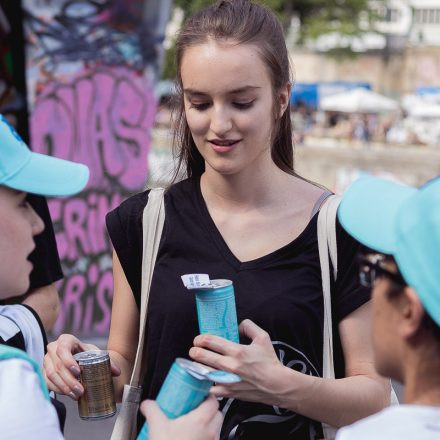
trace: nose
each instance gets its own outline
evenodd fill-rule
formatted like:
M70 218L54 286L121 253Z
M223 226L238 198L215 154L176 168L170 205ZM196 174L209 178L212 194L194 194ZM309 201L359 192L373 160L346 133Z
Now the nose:
M45 227L43 220L40 217L30 205L30 219L32 230L32 235L34 236L39 234L43 232Z
M224 135L232 129L232 120L230 115L227 109L222 105L214 106L211 115L211 123L210 125L211 131L220 137Z

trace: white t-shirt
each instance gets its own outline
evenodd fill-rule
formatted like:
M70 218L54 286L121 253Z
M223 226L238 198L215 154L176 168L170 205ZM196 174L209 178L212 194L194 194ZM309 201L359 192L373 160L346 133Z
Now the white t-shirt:
M339 430L335 440L423 440L440 440L440 406L436 407L431 406L404 404L389 407L380 412Z
M0 343L4 343L23 350L31 357L42 367L45 350L45 343L42 328L35 315L30 309L25 306L18 304L13 305L0 306Z
M44 396L41 390L39 378L30 363L20 359L0 360L0 436L2 440L27 440L31 439L52 440L63 440L59 425L58 418L54 407Z

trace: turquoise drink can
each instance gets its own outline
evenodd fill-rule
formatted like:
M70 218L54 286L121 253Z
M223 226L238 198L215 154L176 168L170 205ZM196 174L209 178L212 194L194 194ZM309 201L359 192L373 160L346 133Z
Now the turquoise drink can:
M240 382L240 377L232 373L219 370L213 370L201 364L182 358L177 358L172 365L158 394L156 401L159 406L169 419L173 419L186 414L199 406L207 396L211 387L214 382L227 384ZM148 426L145 422L136 440L148 440Z
M208 333L222 337L236 343L239 343L239 337L236 308L234 288L231 280L218 279L216 280L211 280L210 287L195 289L196 303L200 334L204 334Z
M187 413L196 408L206 398L213 383L203 375L197 373L197 369L191 361L178 357L172 365L156 399L158 405L168 418L174 419ZM136 439L140 440L144 440L148 439L148 427L146 422Z

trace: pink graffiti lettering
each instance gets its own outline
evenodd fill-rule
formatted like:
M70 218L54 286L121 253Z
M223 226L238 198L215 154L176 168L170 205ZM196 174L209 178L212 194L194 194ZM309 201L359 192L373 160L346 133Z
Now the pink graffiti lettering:
M113 188L118 184L123 190L133 191L142 187L146 178L147 158L150 142L149 131L152 126L156 109L156 104L150 81L134 71L125 68L109 69L101 68L93 71L86 71L72 79L70 83L50 82L37 97L31 119L32 144L35 151L85 163L90 167L92 174L87 188Z
M59 316L53 331L57 334L61 333L66 326L68 322L71 322L71 330L74 334L81 335L86 335L91 333L92 330L94 335L107 335L110 323L111 313L111 304L113 293L113 279L111 270L106 271L95 280L95 276L98 272L95 262L93 265L96 268L91 271L89 268L88 277L78 274L71 276L63 282L61 287L64 291L64 297L62 302Z
M99 307L101 314L101 319L93 324L93 330L98 334L106 334L108 331L110 323L111 309L110 305L112 300L113 294L113 278L111 272L106 272L101 278L99 283L97 287L96 296Z
M110 250L110 246L107 236L105 221L105 215L120 204L123 198L120 194L109 195L93 192L83 199L53 199L49 201L49 207L56 231L56 237L60 258L64 261L68 261L73 262L81 256L96 255Z
M67 279L64 288L64 297L62 302L59 316L55 326L55 330L58 334L64 326L64 321L66 321L68 313L71 312L73 316L72 323L72 327L75 331L79 331L81 323L82 315L81 297L84 291L86 284L85 278L81 275L74 275Z

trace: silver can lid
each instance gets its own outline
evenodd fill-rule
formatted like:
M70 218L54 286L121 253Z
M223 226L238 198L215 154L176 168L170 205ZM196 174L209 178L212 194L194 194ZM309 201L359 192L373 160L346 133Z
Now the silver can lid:
M182 368L194 377L201 380L209 380L216 383L223 384L236 383L241 381L240 376L232 373L220 370L216 370L212 368L202 364L182 358L177 358L176 363Z
M214 370L207 373L206 377L216 383L223 384L228 384L241 382L241 380L240 376L236 375L236 374L220 370Z
M78 353L73 356L76 361L77 361L79 365L88 365L103 362L110 359L107 350L93 350L91 351L87 351Z
M212 288L216 289L225 287L229 286L233 284L231 280L223 279L213 279L215 280L211 280L211 282Z
M188 373L194 377L200 380L207 380L204 373L203 367L202 365L189 360L184 358L176 358L175 362L176 362L177 365L183 369Z

